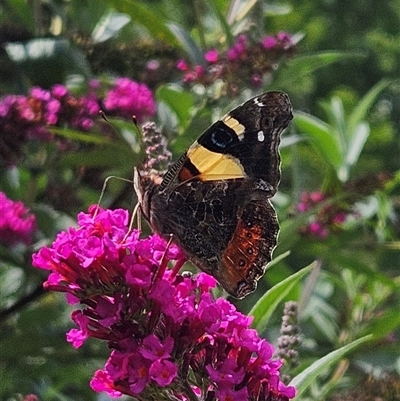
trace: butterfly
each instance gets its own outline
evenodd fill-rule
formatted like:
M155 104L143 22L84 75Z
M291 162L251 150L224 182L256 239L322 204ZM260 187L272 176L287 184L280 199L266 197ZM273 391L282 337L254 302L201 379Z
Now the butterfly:
M292 118L292 107L288 96L282 92L266 92L247 101L210 126L168 170L162 178L147 171L136 167L134 184L141 211L153 231L166 238L172 237L172 241L179 246L189 259L201 270L215 277L222 287L232 296L241 299L256 289L258 280L262 277L276 245L279 228L276 213L270 201L276 192L280 179L280 158L278 149L281 134Z

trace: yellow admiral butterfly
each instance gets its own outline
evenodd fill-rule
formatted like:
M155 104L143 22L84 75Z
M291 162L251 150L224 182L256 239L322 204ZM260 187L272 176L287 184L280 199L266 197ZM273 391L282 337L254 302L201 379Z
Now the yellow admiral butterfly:
M292 108L288 96L281 92L268 92L249 100L229 113L206 130L192 146L174 163L162 178L147 171L135 169L135 188L142 213L154 231L164 237L171 238L185 253L190 260L203 271L215 277L224 289L234 297L242 298L255 290L276 245L279 227L275 211L269 200L276 192L280 179L280 158L278 150L280 135L292 118Z

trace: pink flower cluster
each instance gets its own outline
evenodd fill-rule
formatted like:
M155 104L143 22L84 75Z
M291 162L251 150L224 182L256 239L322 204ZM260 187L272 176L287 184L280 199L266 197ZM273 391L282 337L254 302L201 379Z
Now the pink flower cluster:
M144 85L126 78L120 78L115 82L104 96L99 96L96 92L96 85L92 84L90 92L87 96L76 97L63 85L58 84L47 90L37 87L32 88L28 96L16 95L8 95L0 99L0 130L2 134L0 138L0 155L2 164L7 165L15 164L21 156L22 150L22 145L31 139L50 140L53 136L47 127L68 127L88 132L93 126L101 108L107 113L124 118L131 118L134 114L140 123L146 118L153 116L155 112L155 104L151 91Z
M263 79L268 73L272 73L275 68L276 63L284 56L290 56L294 51L295 45L290 34L283 32L279 32L278 34L268 36L260 41L254 43L249 41L248 37L243 34L237 37L236 42L224 54L215 49L208 50L204 56L205 61L204 65L196 65L192 66L184 60L179 60L177 64L177 69L183 72L183 77L182 79L184 83L200 83L207 86L215 82L216 79L223 79L234 86L241 82L257 87L261 85Z
M347 212L339 206L329 202L329 197L321 192L317 191L309 193L305 192L301 195L301 198L297 208L300 213L304 213L312 211L316 211L310 217L308 225L300 228L300 232L305 235L310 235L322 239L326 238L331 232L339 230L347 218Z
M120 78L116 80L114 87L109 90L103 101L104 106L107 111L116 115L130 119L133 115L140 122L148 117L152 117L155 113L155 104L152 93L146 85L138 83L127 78Z
M0 243L7 246L12 246L21 243L30 244L32 240L32 235L36 228L36 221L35 216L29 213L29 209L24 206L22 202L9 199L3 192L0 192Z
M73 312L72 319L79 327L68 332L67 339L77 348L89 337L105 340L112 351L104 367L95 373L90 385L96 391L104 391L113 396L128 395L142 399L172 399L186 401L195 399L228 401L241 400L285 401L295 396L295 389L280 382L279 371L282 361L272 359L273 347L250 328L251 318L242 314L227 300L213 298L209 291L217 284L213 278L203 273L196 275L178 273L185 260L177 247L167 245L165 241L156 235L140 240L138 231L129 232L128 225L129 216L126 210L101 210L91 206L88 214L80 213L78 217L79 227L60 233L51 247L44 248L32 257L34 266L52 271L44 285L46 289L66 292L70 303L79 303L85 307Z

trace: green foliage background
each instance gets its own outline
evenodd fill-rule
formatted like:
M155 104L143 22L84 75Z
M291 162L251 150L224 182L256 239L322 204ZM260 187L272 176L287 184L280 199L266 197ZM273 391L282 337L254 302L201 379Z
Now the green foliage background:
M287 287L285 298L299 301L303 343L300 349L301 364L291 375L298 374L324 355L368 334L373 334L373 339L321 367L298 399L335 399L338 393L355 390L362 394L364 377L372 375L378 380L395 377L382 396L387 400L398 399L400 364L400 279L400 222L400 134L400 1L376 2L371 0L341 1L337 0L264 2L247 0L154 0L44 1L6 0L0 3L0 94L17 93L26 94L30 87L37 85L47 88L56 83L66 83L78 93L84 90L86 79L98 77L105 81L116 76L126 76L139 81L145 80L154 92L159 106L156 121L164 127L175 157L185 150L209 124L228 110L256 92L275 89L286 91L292 100L296 118L282 140L282 184L274 202L281 222L280 242L274 256L281 257L262 280L256 293L237 303L238 308L255 315L257 328L272 342L278 337L282 302L273 311L258 301L268 289L315 260L317 264L308 277ZM16 169L0 171L0 190L12 198L23 200L36 216L43 237L32 247L16 254L3 246L0 250L0 384L0 399L16 400L29 393L36 393L41 400L106 400L90 390L88 383L94 370L103 365L109 350L92 340L76 351L65 342L65 333L71 326L68 309L62 296L44 293L40 287L46 276L31 267L31 253L52 240L56 233L74 223L77 212L98 201L104 179L111 174L131 179L133 168L141 159L136 132L130 122L111 119L119 138L114 144L104 143L95 132L84 138L66 129L54 133L81 144L79 151L57 155L59 159L49 161L52 148L32 146ZM200 60L205 51L213 47L227 48L242 31L258 36L286 31L301 37L295 57L281 62L270 83L255 91L247 88L240 98L228 99L213 86L203 93L181 85L174 65L178 59ZM359 216L324 241L298 234L310 215L296 214L296 206L303 191L324 191L340 205L357 206ZM135 202L131 185L111 180L102 202L105 207L133 207ZM163 68L157 77L145 75L146 62L154 59L161 61ZM55 181L59 192L58 201L48 193ZM381 172L386 178L381 182L378 177Z

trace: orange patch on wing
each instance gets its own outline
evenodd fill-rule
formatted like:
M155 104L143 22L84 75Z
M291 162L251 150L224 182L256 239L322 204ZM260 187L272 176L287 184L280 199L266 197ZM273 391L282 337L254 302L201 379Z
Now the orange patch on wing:
M179 180L182 182L184 182L191 179L196 176L196 175L191 172L187 167L184 167L180 170L179 175Z
M259 257L262 228L257 226L247 227L244 224L242 220L239 220L235 233L224 252L221 261L222 266L220 279L228 289L229 289L235 293L239 283L247 280L249 272L255 268L253 280L256 281L262 276L263 272L259 267L257 270L256 263Z

